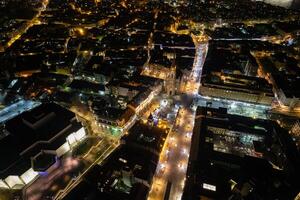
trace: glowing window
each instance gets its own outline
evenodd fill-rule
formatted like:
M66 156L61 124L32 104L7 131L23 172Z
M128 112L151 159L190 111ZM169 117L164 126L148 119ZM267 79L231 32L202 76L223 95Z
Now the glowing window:
M80 129L75 133L74 134L76 140L79 141L83 139L84 137L85 139L86 133L84 129L85 128L82 128Z
M31 168L30 169L25 172L25 173L21 175L21 179L23 180L25 184L28 184L29 183L37 177L38 173L36 172Z
M65 143L60 147L56 150L57 156L60 157L61 156L70 150L70 147L68 142Z
M216 191L216 186L210 184L204 183L203 184L203 188L208 190L215 191Z
M8 189L9 188L7 184L2 180L0 180L0 188Z
M21 188L25 185L24 184L20 178L19 176L8 176L5 180L5 181L10 188L17 188L15 189Z
M67 138L68 143L72 146L72 145L76 143L76 139L74 135L75 134L70 134Z

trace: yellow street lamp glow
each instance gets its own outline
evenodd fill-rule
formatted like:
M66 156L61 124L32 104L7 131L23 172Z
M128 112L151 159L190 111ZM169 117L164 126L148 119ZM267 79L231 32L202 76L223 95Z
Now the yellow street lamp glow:
M84 34L85 36L85 30L82 28L78 28L77 30L79 34L83 36Z

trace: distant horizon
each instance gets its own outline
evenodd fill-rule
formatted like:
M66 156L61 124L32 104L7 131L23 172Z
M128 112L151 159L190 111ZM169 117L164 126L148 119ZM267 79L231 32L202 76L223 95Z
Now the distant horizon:
M298 0L255 0L258 1L263 1L263 2L278 6L285 7L285 8L298 9L300 8L300 1Z

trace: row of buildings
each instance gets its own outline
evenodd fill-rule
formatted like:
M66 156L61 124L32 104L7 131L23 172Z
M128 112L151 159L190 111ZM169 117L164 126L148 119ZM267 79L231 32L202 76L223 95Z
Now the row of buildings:
M274 95L272 90L272 86L263 78L258 77L258 65L250 52L242 53L247 47L242 43L237 43L213 41L210 44L206 60L204 65L199 93L204 96L219 97L227 99L252 103L259 104L271 105L274 99Z
M167 136L166 130L151 126L138 122L133 127L129 129L128 134L121 138L121 144L118 149L114 152L100 165L95 165L75 188L63 198L66 200L77 199L84 199L88 198L95 199L105 199L109 200L113 199L136 200L146 200L152 184L153 176L155 172L159 157L161 151L165 140Z
M297 42L292 42L288 48L285 42L278 44L272 44L272 42L260 41L252 41L242 40L232 41L224 39L220 40L216 39L211 41L206 61L203 67L203 71L201 85L199 92L202 96L219 97L232 100L278 107L284 111L298 111L300 106L299 101L299 92L296 85L299 84L298 76L299 72L299 58L297 55Z

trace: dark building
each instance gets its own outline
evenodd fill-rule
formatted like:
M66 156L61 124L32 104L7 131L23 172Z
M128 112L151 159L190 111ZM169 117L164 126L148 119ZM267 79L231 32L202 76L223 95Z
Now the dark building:
M274 122L266 120L257 120L249 118L226 114L226 110L222 109L214 109L202 107L198 108L191 149L186 184L183 196L183 200L198 199L205 197L216 199L294 199L299 191L298 178L300 174L296 171L299 167L299 155L295 145L286 131L281 128Z
M122 138L122 143L119 149L112 153L110 156L101 166L97 165L92 168L84 178L84 180L73 190L65 197L65 200L82 199L94 200L98 199L109 200L114 200L118 199L127 200L146 200L151 186L153 176L155 172L159 157L160 152L167 134L164 130L154 127L150 127L144 124L138 123L130 129L128 134Z
M78 142L82 140L85 136L85 131L81 124L76 119L75 114L67 110L56 104L43 104L29 111L23 113L6 122L1 128L0 137L0 154L2 160L0 164L0 187L16 189L21 188L35 179L39 173L45 171L56 162L56 160L68 151Z

